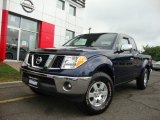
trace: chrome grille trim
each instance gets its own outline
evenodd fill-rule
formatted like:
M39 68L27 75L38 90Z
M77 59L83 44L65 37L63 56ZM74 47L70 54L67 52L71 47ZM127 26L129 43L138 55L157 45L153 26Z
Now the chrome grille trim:
M34 63L34 55L32 55L32 63L31 67L33 67L38 69L42 69L42 67L35 66Z
M54 61L55 55L49 55L49 57L46 63L45 62L45 67L49 68L53 63Z
M29 68L34 69L42 69L46 68L52 70L57 69L61 69L61 68L63 61L61 61L61 65L59 67L55 67L55 68L51 66L54 64L56 58L60 56L64 56L65 59L65 55L59 55L45 54L36 54L36 55L48 55L48 59L46 61L44 66L42 67L38 66L34 64L35 60L35 56L34 57L35 54L29 54L31 55L31 64L27 63ZM42 58L43 60L43 57Z

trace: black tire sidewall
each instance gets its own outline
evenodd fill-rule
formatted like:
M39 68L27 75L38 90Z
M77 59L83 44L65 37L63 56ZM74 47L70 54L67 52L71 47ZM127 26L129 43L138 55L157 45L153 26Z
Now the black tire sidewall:
M143 84L145 88L147 87L149 78L148 70L146 68L144 71L143 80ZM144 83L144 78L146 73L147 75L147 82L145 87Z
M141 90L143 90L147 87L149 78L148 70L145 68L142 72L140 76L137 80L137 88ZM144 78L146 73L147 75L147 82L145 87L144 83Z

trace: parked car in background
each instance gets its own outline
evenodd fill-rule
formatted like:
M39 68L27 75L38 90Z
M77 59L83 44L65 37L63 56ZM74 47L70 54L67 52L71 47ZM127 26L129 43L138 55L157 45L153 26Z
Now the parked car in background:
M15 60L17 59L17 45L15 44L7 44L6 57L6 59ZM24 60L26 55L28 51L28 48L26 47L20 47L20 51L19 60L23 60L22 61Z
M151 63L153 64L153 70L160 70L160 61L156 62Z

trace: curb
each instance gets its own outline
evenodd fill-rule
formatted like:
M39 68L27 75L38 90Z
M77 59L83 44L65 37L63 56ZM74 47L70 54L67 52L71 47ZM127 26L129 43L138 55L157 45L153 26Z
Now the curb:
M12 82L4 82L0 83L0 85L2 85L13 84L22 83L22 81L16 81Z

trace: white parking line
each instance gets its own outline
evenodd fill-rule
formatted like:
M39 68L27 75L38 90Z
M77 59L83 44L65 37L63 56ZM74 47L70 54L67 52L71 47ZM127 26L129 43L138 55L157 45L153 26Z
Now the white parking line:
M22 83L22 81L15 81L11 82L4 82L0 83L0 85L4 85L11 84Z
M31 96L26 96L15 98L5 100L1 100L0 103L1 104L9 103L18 101L27 99L32 98L37 96L35 95L29 95Z

